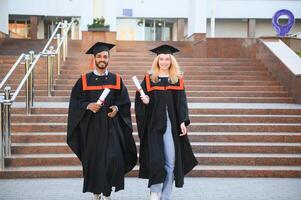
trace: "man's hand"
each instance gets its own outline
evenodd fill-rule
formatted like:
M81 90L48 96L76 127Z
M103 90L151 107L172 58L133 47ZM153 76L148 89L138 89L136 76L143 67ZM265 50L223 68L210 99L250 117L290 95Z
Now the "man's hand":
M182 134L179 135L182 136L183 136L187 134L187 129L184 122L183 123L182 122L180 126L181 128Z
M94 113L98 112L101 107L102 106L96 103L90 103L89 105L88 103L87 109L92 111Z
M118 111L118 110L117 106L112 106L109 108L113 111L108 113L108 117L113 118L115 117Z

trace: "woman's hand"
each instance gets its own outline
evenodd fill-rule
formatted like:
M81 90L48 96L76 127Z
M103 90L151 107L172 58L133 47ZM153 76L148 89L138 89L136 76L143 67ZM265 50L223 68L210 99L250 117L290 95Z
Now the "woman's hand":
M187 134L187 129L184 122L183 123L182 122L180 126L181 128L182 134L179 135L182 136L183 136Z
M146 95L144 96L140 96L141 100L144 104L149 104L149 100L150 102L149 97L150 96Z

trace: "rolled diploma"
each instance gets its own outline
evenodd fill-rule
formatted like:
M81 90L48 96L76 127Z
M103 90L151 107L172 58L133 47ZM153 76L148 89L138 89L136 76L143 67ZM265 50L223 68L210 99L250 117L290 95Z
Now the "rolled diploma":
M136 87L139 91L141 96L144 97L146 96L138 80L136 76L133 76L132 79Z
M110 89L106 88L105 89L100 96L97 102L97 104L102 105L103 105L105 99L109 93L110 91Z

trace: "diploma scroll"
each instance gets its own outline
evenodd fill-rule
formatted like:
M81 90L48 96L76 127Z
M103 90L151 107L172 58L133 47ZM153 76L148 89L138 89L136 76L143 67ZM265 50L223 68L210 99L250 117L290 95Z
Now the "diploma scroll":
M141 96L144 97L146 96L138 80L136 76L133 76L132 79L137 89L140 93Z
M97 104L102 105L104 104L105 99L109 93L110 91L110 89L106 88L105 89L100 96L97 102Z

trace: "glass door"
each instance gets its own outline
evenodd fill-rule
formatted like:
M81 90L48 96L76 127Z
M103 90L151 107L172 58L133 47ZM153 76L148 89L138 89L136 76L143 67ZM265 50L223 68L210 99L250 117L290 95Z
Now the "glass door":
M163 19L145 19L145 40L156 41L167 41L172 40L172 32L173 22L167 22L167 20Z

